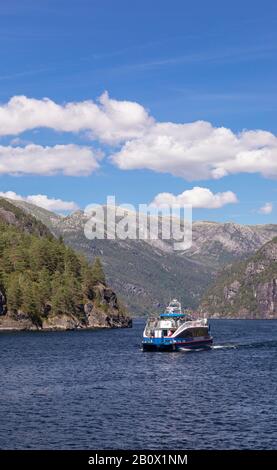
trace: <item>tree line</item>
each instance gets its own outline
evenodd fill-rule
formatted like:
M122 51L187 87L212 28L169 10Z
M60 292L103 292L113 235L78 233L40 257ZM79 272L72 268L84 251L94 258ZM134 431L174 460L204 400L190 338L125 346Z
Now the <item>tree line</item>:
M106 284L105 277L100 259L96 258L92 267L84 257L65 245L62 239L57 239L51 236L39 236L23 232L16 227L0 222L0 290L5 297L8 311L12 313L23 312L29 316L34 323L41 324L43 316L47 316L50 311L54 314L67 314L82 315L82 305L89 299L93 299L95 285L100 282Z

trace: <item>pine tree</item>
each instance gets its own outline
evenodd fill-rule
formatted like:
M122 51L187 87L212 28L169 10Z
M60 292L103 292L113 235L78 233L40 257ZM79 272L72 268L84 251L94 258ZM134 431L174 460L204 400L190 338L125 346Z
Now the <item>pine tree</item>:
M41 305L45 306L47 304L46 303L50 302L52 293L51 282L51 277L49 271L44 267L39 274L38 279L38 283L37 290Z
M37 287L37 283L33 282L26 276L22 276L20 281L22 292L22 310L30 317L34 324L41 326L42 321L41 320L42 306Z
M64 261L64 268L66 275L70 276L71 275L76 276L74 277L79 277L81 272L81 265L80 260L73 250L69 248L67 248L65 252Z
M29 266L29 259L28 252L23 245L21 245L17 246L13 251L12 256L12 260L14 268L14 270L20 272L24 272Z
M93 265L91 271L91 279L92 285L95 285L99 283L106 284L106 281L104 272L101 261L99 257L96 257Z
M11 274L14 270L14 267L10 257L12 252L12 251L9 246L4 251L1 261L2 268L7 275Z
M78 310L78 306L82 301L82 291L78 282L73 276L64 276L58 281L60 282L55 281L53 292L52 300L52 304L53 312L57 314L75 314Z
M105 276L100 259L96 257L92 266L90 266L84 256L77 254L70 248L66 247L62 239L58 240L46 234L28 232L23 232L19 227L6 224L0 221L0 289L7 302L7 312L16 312L20 309L29 316L33 323L41 326L43 317L48 308L54 314L78 315L82 319L83 304L88 299L97 301L97 293L95 287L98 283L106 283Z
M64 288L64 286L60 285L55 290L55 292L52 297L52 310L54 314L63 314L67 313L67 299L66 294L67 294Z
M31 260L31 269L35 271L39 271L39 270L44 268L50 269L52 261L50 257L50 252L49 248L50 242L47 241L43 239L36 238L32 240L29 248Z
M92 273L92 268L86 265L82 267L82 286L83 294L85 299L93 300L94 296L94 285Z
M14 275L10 276L7 284L7 298L8 310L15 312L21 307L22 303L22 291L19 282L19 278L18 274L12 274Z

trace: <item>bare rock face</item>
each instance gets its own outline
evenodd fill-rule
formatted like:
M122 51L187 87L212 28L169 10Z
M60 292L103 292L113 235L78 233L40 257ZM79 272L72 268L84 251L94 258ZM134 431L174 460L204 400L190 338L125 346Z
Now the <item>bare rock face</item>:
M91 328L96 327L106 327L110 328L123 327L132 327L132 322L131 318L122 312L119 307L117 297L113 290L103 284L99 284L95 287L94 298L92 301L86 303L84 307L84 311L87 319L87 326Z
M70 302L61 302L59 307L53 305L53 296L50 288L49 295L45 294L45 300L41 302L40 296L34 296L35 300L31 302L33 292L29 290L25 292L30 302L30 307L22 307L24 311L19 310L19 306L28 305L22 298L20 280L18 281L19 293L19 301L15 303L9 293L10 282L9 273L5 266L5 252L1 250L2 267L0 289L0 330L20 330L24 329L61 330L98 327L124 327L131 326L131 320L120 304L114 291L105 284L90 285L89 291L84 299L83 284L76 274L76 289L80 290L72 297ZM11 237L10 253L14 252L12 239L14 232L18 238L20 253L24 253L25 247L20 246L25 243L25 238L31 242L31 235L37 238L41 238L43 243L47 241L46 247L49 241L53 242L49 257L58 252L64 262L64 272L66 265L66 251L62 241L55 241L53 235L44 223L36 218L36 211L44 215L45 211L35 207L34 216L7 200L0 197L0 223L4 233ZM36 269L32 270L30 265L31 278L39 277L41 269L45 268L42 262ZM46 211L45 220L60 220L61 218ZM25 267L20 269L15 268L15 272L20 276ZM40 287L31 281L30 284L32 290ZM52 280L50 274L47 282L49 287ZM28 259L32 257L31 249L28 253ZM8 261L15 267L8 254ZM76 213L76 218L79 219L81 213Z
M210 258L220 263L225 258L230 260L248 256L252 254L276 235L276 230L275 226L267 225L258 225L254 226L248 225L241 225L234 223L198 222L193 222L193 244L189 252L190 256L201 256L201 259Z
M63 314L64 315L60 315L50 316L42 322L42 329L47 330L70 330L78 328L80 323L75 317Z
M201 306L201 310L213 317L254 318L261 318L270 319L277 318L277 238L274 238L272 241L266 244L253 256L249 260L242 262L230 267L221 273L216 282L207 292L202 301Z
M131 311L142 314L148 311L153 311L160 302L165 307L173 291L181 293L182 304L192 308L196 308L204 292L214 279L216 275L225 265L251 256L263 245L277 235L277 224L248 226L231 223L222 223L203 221L193 221L192 246L186 251L175 251L173 247L173 240L103 240L87 240L84 234L84 226L89 217L82 211L78 211L66 217L62 217L38 207L23 201L15 201L16 205L46 224L53 234L62 236L66 244L85 254L89 260L97 256L101 256L109 283L115 291L119 294Z
M85 310L87 317L87 327L92 328L102 327L107 328L127 327L131 327L131 319L127 317L116 312L105 313L105 311L103 311L98 307L94 307L92 303L85 304Z
M258 284L255 291L255 294L259 308L262 317L275 317L277 313L277 278L262 284Z
M5 315L6 313L6 300L5 296L1 290L0 291L0 315Z
M5 315L1 315L0 318L0 329L1 331L26 330L37 330L37 328L28 316L23 314L16 315L12 314L8 311Z
M15 214L10 211L3 209L5 208L0 207L0 219L7 223L7 224L12 225L17 225L17 220Z
M131 317L127 315L119 304L115 292L110 288L100 283L94 287L93 295L93 299L89 300L85 303L79 306L79 313L75 315L70 315L64 314L54 315L51 311L51 306L48 304L48 310L42 318L42 322L36 324L32 321L27 313L20 311L15 313L7 312L6 307L6 301L4 296L0 291L0 312L2 307L2 314L0 313L0 330L43 330L47 331L83 329L96 328L127 328L132 327L132 321Z
M236 280L229 285L229 286L224 287L224 297L226 301L230 301L232 304L232 298L233 300L236 296L241 286L239 282Z

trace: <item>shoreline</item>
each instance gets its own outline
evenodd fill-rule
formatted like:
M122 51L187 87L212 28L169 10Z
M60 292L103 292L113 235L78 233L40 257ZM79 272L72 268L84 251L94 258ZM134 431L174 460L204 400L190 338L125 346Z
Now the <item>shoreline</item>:
M0 327L0 335L1 333L12 332L35 332L33 333L42 332L60 332L81 331L103 330L109 330L128 329L132 328L132 324L131 326L92 326L81 328L83 327L69 328L23 328L3 327L5 328Z
M54 332L63 332L82 331L105 330L131 329L133 326L133 320L145 320L145 317L136 317L131 319L132 320L130 325L122 326L104 326L106 325L101 326L97 325L95 326L66 328L58 327L39 328L35 327L31 328L21 327L16 328L12 327L0 327L0 335L1 333L31 332L35 332L33 333L42 332L47 332L45 333ZM214 320L235 321L277 321L277 318L237 318L222 317L218 318L208 318L208 320Z

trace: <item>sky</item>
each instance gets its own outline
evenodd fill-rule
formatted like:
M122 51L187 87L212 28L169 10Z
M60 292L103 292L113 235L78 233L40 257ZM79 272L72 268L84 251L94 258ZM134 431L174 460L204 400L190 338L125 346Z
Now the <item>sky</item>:
M115 195L118 204L167 203L192 204L194 220L232 221L247 224L276 223L277 207L277 79L277 4L272 0L257 1L177 0L74 0L10 0L0 4L0 194L15 198L22 198L58 212L77 210L91 203L105 203L107 195Z

